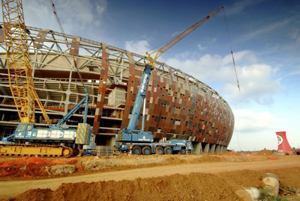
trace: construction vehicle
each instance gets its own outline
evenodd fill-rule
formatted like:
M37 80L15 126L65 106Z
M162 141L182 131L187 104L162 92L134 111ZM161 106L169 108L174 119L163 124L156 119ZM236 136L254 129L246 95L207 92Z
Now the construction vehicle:
M87 123L87 119L89 96L86 88L84 87L86 94L84 98L73 108L55 125L51 125L51 121L46 112L36 92L33 81L31 64L29 56L27 36L27 32L24 20L24 16L22 4L22 0L2 0L3 22L3 28L4 32L9 82L12 94L18 113L21 122L17 127L13 134L0 140L0 155L17 156L60 156L69 157L78 153L83 150L84 145L90 145L89 149L96 146L92 141L94 138L92 132L91 126ZM85 109L83 119L83 123L79 123L77 129L71 128L63 128L63 124L67 122L70 118L84 103ZM47 128L38 128L35 124L35 102L38 105L46 121L50 126Z
M212 13L191 26L187 29L171 40L163 46L158 50L151 53L146 52L147 56L147 61L143 72L139 89L134 105L129 123L126 129L122 129L119 134L116 135L115 144L115 150L122 152L131 152L137 155L141 154L148 155L153 153L160 154L166 154L179 153L184 154L188 151L192 151L193 149L191 141L174 139L168 140L161 143L157 142L154 142L154 138L151 132L147 131L144 131L144 123L145 115L143 114L142 122L142 126L141 130L136 129L138 119L140 115L141 108L144 101L144 108L143 113L145 113L145 104L146 92L148 84L149 78L151 75L152 70L154 70L156 60L165 52L193 31L219 11L225 7L222 6ZM154 57L150 56L155 53Z
M92 130L91 126L87 122L87 116L89 96L86 91L86 96L75 106L56 124L52 125L48 128L39 128L33 123L19 123L13 134L7 137L3 138L0 142L0 155L19 156L27 155L30 156L61 156L68 157L82 153L87 149L83 146L89 145L88 149L94 149L95 147L94 138L92 134ZM77 129L73 128L63 128L63 124L67 122L70 118L84 103L85 105L85 110L83 118L83 123L79 123Z

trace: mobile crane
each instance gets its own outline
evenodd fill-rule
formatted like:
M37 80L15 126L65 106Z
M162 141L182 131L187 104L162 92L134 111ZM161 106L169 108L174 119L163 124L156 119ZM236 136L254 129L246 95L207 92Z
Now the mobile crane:
M4 32L9 82L11 91L18 113L21 122L17 127L13 134L0 140L0 155L17 156L60 156L69 157L76 154L83 149L84 145L94 146L96 144L91 140L94 139L91 127L87 122L89 96L86 88L84 87L86 94L84 98L72 109L55 125L50 125L51 121L46 112L36 92L32 75L32 69L29 56L26 25L25 27L22 0L2 0L3 22L3 28ZM77 129L67 128L63 128L62 125L67 122L70 118L84 103L85 109L83 119L83 123L79 123ZM36 101L46 121L50 126L46 129L36 127L35 122L35 101Z
M159 49L151 53L146 52L147 57L147 61L143 72L141 81L134 105L129 123L126 129L122 129L119 134L116 135L115 145L115 149L121 152L132 152L137 155L141 154L148 155L153 153L160 154L171 154L176 152L183 154L193 149L191 141L183 140L178 140L174 139L166 141L162 143L155 143L152 133L148 131L144 131L144 114L143 117L143 121L141 130L136 129L137 122L139 117L141 108L144 100L144 108L145 106L145 101L147 87L149 79L151 75L152 70L154 70L156 60L165 52L185 37L196 29L215 14L225 7L222 6L209 15L197 22L174 38L167 43ZM155 53L154 57L150 56Z

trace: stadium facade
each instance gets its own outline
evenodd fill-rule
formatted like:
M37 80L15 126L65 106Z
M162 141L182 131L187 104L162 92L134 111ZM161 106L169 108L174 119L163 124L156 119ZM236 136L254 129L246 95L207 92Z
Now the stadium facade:
M53 123L58 122L85 94L83 85L87 87L90 96L88 120L96 134L96 145L113 145L115 134L127 126L134 103L146 59L144 56L102 43L89 40L76 36L59 33L54 31L27 26L30 43L29 47L36 90ZM164 63L156 62L156 68L151 75L146 96L146 108L145 129L152 132L156 141L167 139L189 139L194 143L197 153L206 152L222 152L226 149L232 137L234 125L234 117L231 109L227 102L214 90L206 84L183 72ZM19 121L9 87L4 44L3 32L1 29L0 34L0 130L1 137L11 134ZM76 127L78 122L82 121L84 107L69 120L67 127ZM47 126L38 108L36 114L36 124L42 127ZM141 116L137 128L141 127ZM74 57L77 64L77 69L74 65ZM78 71L82 77L81 81Z

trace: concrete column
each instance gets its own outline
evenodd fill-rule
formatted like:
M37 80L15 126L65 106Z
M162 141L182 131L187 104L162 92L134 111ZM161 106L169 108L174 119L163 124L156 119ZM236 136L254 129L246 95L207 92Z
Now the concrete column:
M109 146L113 147L115 144L115 136L111 137L108 141L107 146Z
M202 146L201 142L196 143L194 146L193 144L194 148L194 154L198 155L202 153Z
M210 144L208 142L205 146L204 151L204 153L209 153L210 148Z
M212 144L210 151L211 154L214 154L215 152L216 144Z
M164 138L159 139L159 143L163 143L167 140L164 136Z
M216 150L215 152L218 153L220 153L220 145L217 145Z
M222 150L221 148L221 153L225 153L227 150L225 146L221 146Z

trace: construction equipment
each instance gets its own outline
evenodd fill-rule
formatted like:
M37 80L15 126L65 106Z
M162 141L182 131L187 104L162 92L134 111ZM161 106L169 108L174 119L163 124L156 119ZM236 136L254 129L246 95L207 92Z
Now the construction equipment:
M36 92L33 81L32 72L28 48L27 36L27 32L24 20L24 15L23 11L22 0L2 0L3 23L9 81L10 87L21 123L17 127L13 134L3 139L0 143L0 155L32 156L60 156L69 157L78 153L86 145L94 146L91 126L87 123L87 119L89 96L86 88L84 87L86 94L84 98L72 109L55 125L50 125L49 128L38 128L35 124L35 101L36 101L47 123L52 124ZM83 123L79 123L77 129L67 128L63 128L62 125L67 122L74 113L85 104Z
M84 145L90 145L89 149L94 149L95 147L94 139L91 126L87 122L87 116L89 96L86 90L86 96L61 119L56 125L52 125L48 128L39 128L33 123L20 123L17 127L13 134L7 137L3 138L0 144L0 155L17 156L60 156L69 157L73 155L76 155L84 150ZM83 104L85 104L85 110L83 119L83 123L79 123L77 129L73 128L63 128L62 126L74 113L80 109Z
M162 143L153 143L154 139L152 133L148 131L144 131L144 114L143 117L143 121L141 130L136 129L137 122L139 117L141 108L144 100L144 108L145 106L145 100L147 87L150 75L152 71L155 67L155 63L158 58L165 52L185 37L196 29L215 14L225 7L222 6L212 13L199 21L184 31L164 45L158 50L151 53L146 52L147 56L147 61L143 72L141 81L134 105L130 120L127 128L120 131L120 133L116 135L116 142L115 149L122 152L126 152L131 151L135 154L140 154L142 153L146 155L153 153L162 154L170 154L176 152L184 154L186 151L190 151L193 149L192 145L190 141L182 140L172 140L166 141ZM152 57L152 53L154 56Z

